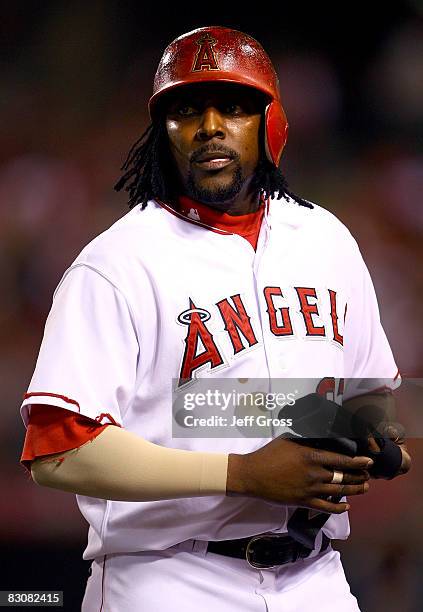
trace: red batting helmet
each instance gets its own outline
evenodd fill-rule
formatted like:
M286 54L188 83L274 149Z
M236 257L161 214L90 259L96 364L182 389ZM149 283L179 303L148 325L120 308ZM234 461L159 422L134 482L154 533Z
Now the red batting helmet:
M253 88L265 94L268 99L265 111L265 147L267 158L277 166L287 139L288 123L281 103L278 79L270 59L260 44L253 38L239 31L217 26L210 26L197 29L182 35L167 46L161 59L154 79L153 94L149 102L149 114L153 119L158 100L163 94L180 86L194 83L219 81L238 84Z

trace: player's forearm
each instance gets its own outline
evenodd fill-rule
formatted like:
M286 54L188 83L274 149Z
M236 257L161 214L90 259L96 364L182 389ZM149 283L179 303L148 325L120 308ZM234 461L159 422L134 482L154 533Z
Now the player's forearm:
M109 426L92 441L76 449L47 458L40 458L34 461L31 469L33 478L38 484L92 497L124 501L149 501L187 497L198 497L212 495L225 495L226 491L228 456L222 453L206 453L167 448L151 443L128 431L114 426Z
M396 414L395 397L391 392L369 392L343 402L343 407L347 409L351 414L359 416L363 423L367 424L374 429L378 429L379 425L395 421Z

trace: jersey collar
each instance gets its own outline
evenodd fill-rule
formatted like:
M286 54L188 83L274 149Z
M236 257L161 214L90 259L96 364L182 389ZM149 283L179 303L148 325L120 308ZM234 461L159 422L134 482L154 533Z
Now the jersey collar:
M189 222L209 229L215 232L223 234L237 234L246 238L257 233L262 221L263 216L267 216L267 211L269 203L261 197L259 209L252 213L234 216L226 213L217 211L206 205L195 201L185 196L180 196L177 202L172 206L159 200L155 200L158 204L169 212Z

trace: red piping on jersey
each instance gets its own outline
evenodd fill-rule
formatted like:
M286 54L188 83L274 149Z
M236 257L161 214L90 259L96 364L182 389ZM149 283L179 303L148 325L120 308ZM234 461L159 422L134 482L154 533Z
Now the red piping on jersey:
M116 422L112 416L108 413L101 413L100 415L95 418L95 421L101 424L103 424L100 422L104 419L102 418L108 418L111 424L121 427L121 425Z
M78 402L63 395L46 392L33 392L29 393L25 393L23 397L24 400L29 398L31 397L40 396L44 396L53 397L61 399L66 402L77 406L79 413L80 411L80 406Z

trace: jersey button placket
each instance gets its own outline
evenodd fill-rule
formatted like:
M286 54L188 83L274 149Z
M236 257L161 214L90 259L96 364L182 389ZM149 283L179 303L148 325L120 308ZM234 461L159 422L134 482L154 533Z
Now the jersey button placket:
M271 372L269 365L269 361L268 348L266 340L267 334L267 318L262 306L263 302L263 287L260 281L260 270L263 258L266 254L270 238L270 227L267 216L265 215L260 233L256 252L253 263L253 274L254 288L257 310L259 317L263 342L263 348L266 360L267 375L270 380Z

